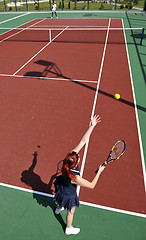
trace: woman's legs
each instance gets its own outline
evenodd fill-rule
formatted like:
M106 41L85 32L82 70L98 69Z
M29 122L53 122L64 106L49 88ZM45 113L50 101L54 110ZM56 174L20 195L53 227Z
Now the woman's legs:
M67 226L65 232L67 235L74 234L75 235L79 233L80 231L80 229L79 228L75 228L72 226L74 211L75 213L75 208L74 206L71 210L71 212L68 211L67 216Z
M71 228L73 220L73 216L75 211L75 207L74 206L71 210L71 212L68 211L67 216L67 227L70 228Z

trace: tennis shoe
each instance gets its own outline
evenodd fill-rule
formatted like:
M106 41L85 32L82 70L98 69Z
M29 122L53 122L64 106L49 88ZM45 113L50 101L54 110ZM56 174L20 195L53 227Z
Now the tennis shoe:
M56 208L55 213L55 214L59 214L60 212L64 210L64 207L60 208Z
M76 228L72 227L70 228L66 227L65 234L67 235L71 235L71 234L75 235L79 233L80 232L80 228Z

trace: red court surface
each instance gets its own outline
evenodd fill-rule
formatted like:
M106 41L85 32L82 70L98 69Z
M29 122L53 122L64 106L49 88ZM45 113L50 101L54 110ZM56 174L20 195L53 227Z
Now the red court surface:
M125 154L120 160L107 166L98 183L95 189L91 190L83 188L80 189L79 197L81 201L142 214L146 213L145 189L137 124L132 91L130 71L125 42L124 33L118 34L115 42L115 35L111 30L107 36L107 30L100 35L96 35L100 39L100 43L78 42L72 41L69 42L57 41L49 43L40 41L32 42L13 39L0 42L0 49L2 57L0 61L0 113L1 142L0 181L3 183L19 187L52 194L53 186L51 177L56 173L57 163L64 158L66 153L70 151L78 142L88 127L92 113L100 114L102 118L102 122L97 125L90 139L86 159L83 176L89 180L92 180L95 170L106 158L111 147L117 140L121 139L125 140L127 146ZM31 27L65 26L71 26L122 27L122 21L119 19L100 19L82 20L75 19L69 20L61 19L52 21L49 19L40 20L37 19L21 27ZM37 163L31 173L27 171L32 164L34 151L38 151ZM113 95L119 91L121 95L121 101L114 100ZM25 184L21 178L25 170ZM100 81L98 93L96 89ZM97 96L97 100L94 105L95 96ZM106 46L106 37L108 37L108 41ZM80 156L84 155L83 149Z

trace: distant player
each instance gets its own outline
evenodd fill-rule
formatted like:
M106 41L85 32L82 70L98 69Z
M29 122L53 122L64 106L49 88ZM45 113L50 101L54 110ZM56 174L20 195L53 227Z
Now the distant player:
M52 14L51 18L53 18L54 12L57 18L58 18L56 11L56 4L57 3L53 2L52 7Z

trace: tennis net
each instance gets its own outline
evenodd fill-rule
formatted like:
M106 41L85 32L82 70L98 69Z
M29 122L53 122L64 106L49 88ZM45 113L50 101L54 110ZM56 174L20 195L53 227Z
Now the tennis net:
M8 41L13 42L13 41L32 42L42 42L75 43L90 43L101 44L105 43L107 32L109 33L107 44L125 44L125 35L126 37L126 42L129 44L142 44L142 40L146 37L145 36L144 28L103 28L89 27L76 28L70 27L63 28L59 27L61 28L0 28L0 42Z

